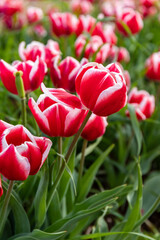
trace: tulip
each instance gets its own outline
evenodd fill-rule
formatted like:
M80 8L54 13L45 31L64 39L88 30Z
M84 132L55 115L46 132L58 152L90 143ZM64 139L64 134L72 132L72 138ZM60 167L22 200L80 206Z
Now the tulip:
M43 12L41 8L31 6L27 8L27 13L26 11L28 22L30 23L34 23L41 20L43 17Z
M34 26L34 29L33 29L36 34L40 37L46 37L47 35L47 31L42 24L38 24Z
M19 44L19 53L21 60L25 61L29 60L34 61L36 61L38 55L43 61L45 61L48 67L52 66L51 65L52 59L57 56L60 55L60 51L59 46L57 42L52 40L48 40L46 47L44 44L37 41L33 41L25 47L25 43L24 41Z
M75 96L66 92L64 89L46 89L44 85L42 85L42 89L45 93L39 96L37 103L35 102L33 98L30 98L28 104L31 111L40 129L46 134L53 137L61 136L62 137L69 137L75 134L78 130L85 116L86 111L82 109L83 107L79 99Z
M75 79L79 70L84 64L88 63L88 60L84 58L82 59L80 63L75 59L72 57L67 56L58 66L58 63L59 57L55 58L53 62L53 64L50 70L50 73L52 81L55 87L59 88L63 88L71 92L75 92Z
M138 120L144 120L148 118L150 118L153 113L155 109L155 98L154 96L149 94L147 91L143 90L138 91L137 88L133 88L129 95L128 99L128 103L132 105L134 107L136 115ZM129 116L129 111L126 111L126 115Z
M87 14L91 12L92 10L92 4L86 0L75 0L77 1L72 0L71 3L71 7L72 11L78 14Z
M23 6L23 0L1 0L0 3L0 13L3 13L5 15L11 16L17 12L20 12L22 10Z
M78 36L84 32L88 32L88 33L92 31L93 30L96 23L96 19L93 17L89 15L80 15L78 19L78 22L76 32L77 36Z
M64 13L59 13L55 12L57 13L50 13L50 19L52 26L52 31L57 37L67 35L69 35L75 32L77 27L78 20L77 20L76 16L68 12Z
M22 77L23 82L25 91L27 93L36 90L40 85L44 78L46 71L46 65L38 56L36 62L29 61L23 62L17 61L15 62L11 65L4 61L5 60L0 60L0 76L3 83L7 90L14 94L18 94L15 82L15 76L14 74L18 71L22 71L23 74Z
M93 141L95 140L104 134L106 129L107 123L107 121L105 117L96 116L95 114L92 114L87 123L84 129L83 130L81 135L82 137L83 138L89 141Z
M82 67L77 76L76 81L76 90L84 106L85 106L95 114L99 116L107 116L112 114L118 111L125 106L127 98L126 84L121 68L116 64L111 64L104 68L101 64L93 63L89 63Z
M150 79L156 81L160 81L160 52L155 52L157 53L153 53L146 61L145 67L146 69L146 76Z
M31 134L24 126L20 125L14 126L5 122L0 119L0 136L1 134L0 141L0 173L5 177L10 180L24 180L30 175L35 175L39 171L46 159L49 153L52 143L50 140L44 137L36 137Z
M143 21L141 17L140 13L130 8L126 8L121 11L117 13L117 18L116 22L118 30L125 36L128 36L129 34L123 25L124 23L128 29L129 30L131 34L137 34L143 27Z
M111 49L110 56L112 60L116 58L116 59L118 62L122 62L122 61L127 63L128 62L130 61L130 55L127 49L123 47L119 47L119 48L116 46L112 46Z

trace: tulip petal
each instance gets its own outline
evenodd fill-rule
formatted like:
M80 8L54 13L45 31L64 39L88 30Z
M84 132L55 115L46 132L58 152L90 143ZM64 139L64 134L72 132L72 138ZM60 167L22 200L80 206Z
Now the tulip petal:
M42 166L46 159L48 155L52 145L52 141L49 139L45 137L35 137L36 142L41 151L42 157L40 168Z

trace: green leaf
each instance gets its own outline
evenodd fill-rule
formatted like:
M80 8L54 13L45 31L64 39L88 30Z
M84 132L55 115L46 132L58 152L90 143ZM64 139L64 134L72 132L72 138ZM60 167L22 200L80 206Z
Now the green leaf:
M114 144L112 144L102 155L98 157L87 171L83 177L82 176L81 185L80 191L77 198L77 202L79 202L83 200L89 192L92 185L94 181L96 175L99 168L102 164L108 154L113 150L114 146Z
M139 123L136 116L134 107L130 104L128 104L128 108L130 115L132 126L136 139L137 143L137 156L139 155L141 150L142 144L142 134L140 128Z
M36 226L39 227L42 225L45 219L46 213L46 203L48 188L49 177L48 170L45 165L42 169L44 171L41 171L41 177L34 201L35 215Z

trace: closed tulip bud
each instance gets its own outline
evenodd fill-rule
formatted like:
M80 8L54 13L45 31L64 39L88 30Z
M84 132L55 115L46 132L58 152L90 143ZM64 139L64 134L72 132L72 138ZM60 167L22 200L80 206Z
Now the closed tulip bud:
M78 36L84 32L88 32L88 33L92 31L96 23L96 19L93 17L89 15L80 15L78 19L78 22L76 32L77 36Z
M148 118L150 118L153 113L155 109L155 98L154 96L149 94L147 91L143 90L138 91L137 88L133 88L130 93L128 97L128 103L132 105L134 107L136 115L138 120L144 120ZM129 111L126 111L126 115L129 116Z
M119 110L125 106L127 98L126 84L121 68L116 64L111 64L105 67L100 64L94 63L89 63L82 67L77 76L76 81L76 90L84 106L85 106L95 114L99 116L107 116L119 111Z
M5 122L1 120L0 123L0 135L1 133L0 142L0 173L5 177L10 180L24 180L30 175L34 175L38 172L45 161L49 153L52 143L50 140L44 137L36 137L31 134L24 126L20 125L14 126Z
M72 57L67 56L58 66L58 63L59 57L56 57L53 62L50 71L50 73L52 81L55 87L59 88L63 88L71 92L75 92L75 79L79 70L84 64L88 63L88 60L84 58L82 59L80 63L75 59Z
M37 24L34 26L34 30L33 28L34 32L38 35L36 36L42 37L42 38L47 36L47 31L42 24Z
M85 111L79 99L75 96L66 92L64 89L46 89L44 85L42 85L42 89L45 93L41 95L40 96L37 101L37 104L31 97L29 100L29 107L38 125L43 132L48 135L54 137L60 136L63 137L69 137L74 135L78 130L85 116Z
M110 56L113 61L115 59L119 62L126 62L126 63L130 61L130 55L127 49L123 47L112 46L111 49Z
M92 5L89 1L85 0L75 0L77 1L72 0L71 3L71 7L73 12L77 14L87 14L91 12L92 10Z
M43 12L41 8L31 6L27 8L27 12L26 15L27 13L27 18L29 23L34 23L41 20L43 17Z
M127 36L129 35L129 33L126 28L129 30L131 34L137 34L143 27L143 21L141 16L140 13L130 8L126 8L121 11L117 13L117 18L116 22L118 30L124 35Z
M81 135L82 137L83 138L89 141L93 141L95 140L104 134L106 129L107 123L106 117L103 117L97 116L94 114L92 114L87 123L84 129L83 130Z
M24 88L26 93L36 90L40 85L44 78L46 71L46 65L38 56L36 62L28 61L24 62L20 62L20 61L15 62L11 65L7 63L3 60L0 60L0 76L3 83L7 90L14 94L18 94L18 93L15 80L15 74L17 71L21 71L23 73L22 77Z
M69 35L73 33L75 33L77 26L78 21L75 15L72 14L68 12L64 13L59 13L55 12L57 13L52 13L49 15L52 26L52 31L57 37L62 36Z
M145 65L146 71L146 76L150 79L156 81L160 81L160 52L155 52L157 53L153 53L147 60Z

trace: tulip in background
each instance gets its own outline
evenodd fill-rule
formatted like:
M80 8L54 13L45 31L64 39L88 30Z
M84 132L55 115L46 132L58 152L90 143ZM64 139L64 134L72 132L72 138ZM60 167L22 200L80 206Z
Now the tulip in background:
M22 61L28 61L26 60L36 61L38 55L43 61L45 61L48 67L50 67L52 63L53 58L60 55L61 51L60 53L59 45L57 42L50 39L45 46L43 43L36 41L34 41L27 45L25 49L25 43L24 41L19 44L19 55Z
M111 47L110 56L112 60L116 59L117 62L126 62L126 63L130 61L130 55L127 49L123 47L118 47L113 45L113 46Z
M14 126L5 122L0 119L0 137L1 135L0 142L0 173L5 177L10 180L17 180L21 181L26 179L30 175L35 175L39 170L45 161L49 153L52 143L50 140L44 137L36 137L31 134L24 126L20 125Z
M77 36L78 36L84 32L86 32L91 33L93 30L96 23L96 19L93 17L89 15L80 15L78 19L78 21L76 31Z
M88 141L93 141L95 140L104 134L107 126L108 124L106 118L107 117L103 117L97 116L94 114L92 114L87 123L85 127L82 132L81 136Z
M53 137L57 136L66 137L73 136L78 130L85 116L85 111L79 99L75 96L66 92L64 89L56 89L48 88L48 89L43 85L42 84L42 89L44 92L44 94L40 95L36 103L33 98L30 98L28 103L31 111L38 125L42 131L43 132L48 135Z
M91 12L92 10L92 5L89 1L85 0L72 0L71 3L71 8L74 13L79 14L87 14Z
M118 11L117 13L116 20L116 24L119 31L121 33L125 36L129 36L129 34L127 30L123 25L126 25L131 34L137 34L143 27L143 21L141 16L140 13L130 8L126 8L121 11Z
M31 6L27 8L27 14L26 12L28 22L30 23L34 23L38 21L42 20L43 16L43 12L41 8L36 7L32 6Z
M22 71L23 75L22 76L24 87L26 93L36 90L40 85L44 78L46 71L46 65L38 56L37 59L35 62L29 61L24 62L16 61L11 65L4 61L5 60L0 60L0 76L3 83L7 90L14 94L18 94L15 82L15 76L14 74L18 71Z
M67 12L66 13L62 13L56 12L57 13L52 13L49 15L52 27L52 32L58 37L73 34L71 33L75 33L77 26L78 21L76 17L76 16L71 13Z
M117 64L111 64L105 67L100 64L94 63L89 63L82 67L77 76L76 81L76 90L83 104L90 110L95 114L99 116L107 116L112 114L118 111L125 106L127 99L126 83L121 69Z
M23 8L23 0L1 0L0 3L0 13L4 14L5 15L11 16L18 12L21 12Z
M160 52L155 52L157 53L153 53L146 61L145 67L146 69L146 74L147 78L148 78L155 81L160 81Z
M53 61L52 65L50 69L50 75L53 83L55 87L59 88L63 88L71 92L75 92L75 79L80 68L87 63L88 63L88 60L84 58L82 59L80 63L74 58L68 56L59 64L58 65L59 57L56 57Z
M133 88L129 94L128 99L128 103L132 105L134 107L136 115L138 120L144 120L148 118L150 118L153 113L155 109L155 98L154 96L149 94L147 91L143 90L138 91L137 88ZM129 116L129 112L127 110L126 112L127 116Z

